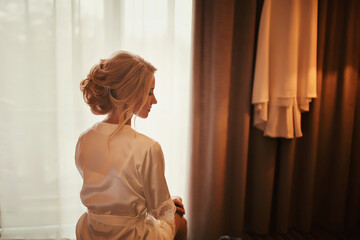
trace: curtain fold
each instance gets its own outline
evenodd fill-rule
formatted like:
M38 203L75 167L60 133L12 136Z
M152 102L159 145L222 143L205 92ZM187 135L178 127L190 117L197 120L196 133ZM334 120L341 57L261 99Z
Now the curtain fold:
M360 45L359 20L360 2L349 0L347 1L320 1L319 5L323 11L320 20L319 27L323 29L323 35L319 34L318 46L323 48L323 55L318 64L318 72L322 73L318 78L321 82L321 100L319 112L313 112L319 114L319 123L312 123L319 126L316 169L314 214L313 220L331 229L340 231L345 229L347 200L351 191L360 192L360 187L351 188L352 184L349 180L351 167L357 160L353 154L353 137L360 122L356 120L356 100L358 95L359 75ZM356 216L359 224L359 211Z
M268 138L259 130L250 125L252 120L251 97L257 34L263 1L230 1L220 7L216 1L199 1L195 2L195 18L193 87L193 144L190 186L189 239L217 239L222 235L241 236L246 233L267 234L272 232L287 233L293 229L303 232L310 232L318 226L334 232L352 231L360 228L360 163L359 138L360 132L359 101L360 34L359 30L360 12L360 2L351 0L341 1L319 0L318 5L317 96L313 101L309 112L302 113L302 129L304 136L297 139ZM224 23L221 32L216 24L220 22ZM232 12L226 15L219 12Z
M229 110L229 99L226 97L229 95L231 71L231 59L233 31L232 32L234 10L233 12L234 1L226 1L222 2L218 1L209 2L205 1L196 1L194 6L195 10L195 41L193 46L195 53L193 63L194 71L194 75L197 80L193 86L193 95L199 96L193 100L193 114L194 118L193 129L193 138L194 150L192 154L198 161L194 162L193 173L197 176L191 176L192 181L190 185L191 189L190 193L191 199L197 199L190 208L189 226L197 231L201 236L206 234L210 228L212 232L220 233L223 213L222 208L223 208L225 163L221 160L226 157L227 130ZM194 215L192 209L197 209L198 214ZM203 122L202 118L208 119L210 121ZM202 139L208 140L202 143ZM200 182L195 179L202 179ZM216 212L211 210L216 208Z
M194 10L195 14L193 74L194 78L193 91L193 141L192 164L190 180L190 191L189 228L191 239L212 239L222 233L224 228L233 231L238 231L238 224L242 225L243 220L245 196L241 191L245 190L246 160L242 155L247 154L247 148L250 114L250 93L247 89L251 86L253 48L248 48L249 44L254 44L256 9L257 4L253 2L225 1L195 1ZM240 160L227 162L232 156ZM238 190L235 197L232 193L234 188ZM249 31L248 24L253 25L254 29ZM238 112L237 104L244 108ZM233 31L240 27L242 31ZM242 58L243 54L250 58ZM238 89L243 89L239 95ZM239 77L245 80L238 81ZM239 169L243 174L238 174ZM228 126L236 126L236 129ZM242 118L239 123L238 117ZM239 217L233 218L239 214Z
M250 120L250 112L251 106L247 104L251 98L251 93L247 90L251 88L251 81L253 73L254 47L256 44L256 21L261 9L261 4L254 1L235 1L234 7L232 48L231 59L231 70L229 98L229 112L227 124L227 137L225 179L224 205L225 209L222 221L225 232L232 232L237 235L241 233L241 227L239 230L238 226L243 226L244 222L245 193L246 187L246 178L247 174L246 170L248 149ZM230 212L227 206L231 206L232 210Z

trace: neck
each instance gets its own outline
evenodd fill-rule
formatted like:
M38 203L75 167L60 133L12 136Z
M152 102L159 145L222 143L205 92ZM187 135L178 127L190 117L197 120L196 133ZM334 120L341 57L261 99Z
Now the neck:
M107 118L103 120L103 122L108 123L114 124L118 124L119 122L118 116L117 116L114 114L109 114ZM131 118L124 124L127 125L131 126Z

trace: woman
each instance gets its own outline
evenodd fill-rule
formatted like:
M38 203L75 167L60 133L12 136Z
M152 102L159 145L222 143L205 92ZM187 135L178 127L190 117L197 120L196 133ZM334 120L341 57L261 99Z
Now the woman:
M157 142L146 136L135 131L131 127L131 119L133 115L143 118L147 118L153 104L157 103L154 93L155 81L154 74L156 68L140 57L127 52L119 52L109 59L103 60L92 68L86 79L81 82L81 88L85 101L90 107L94 114L106 114L107 118L103 121L96 124L80 136L76 148L75 160L78 169L83 179L83 186L80 194L83 204L88 208L88 212L83 214L78 221L76 229L77 239L175 239L186 239L186 221L183 217L184 209L180 198L171 199L164 175L164 161L161 147Z

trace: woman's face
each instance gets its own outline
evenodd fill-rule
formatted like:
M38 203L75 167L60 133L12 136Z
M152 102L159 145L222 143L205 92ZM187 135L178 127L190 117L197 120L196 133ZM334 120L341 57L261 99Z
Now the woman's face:
M138 116L142 118L147 118L152 106L152 105L157 103L157 101L154 94L155 82L155 78L153 78L152 81L149 93L146 101L142 109L141 108L139 112L139 108L141 107L141 101L135 106L134 111L135 113L138 112L137 115Z

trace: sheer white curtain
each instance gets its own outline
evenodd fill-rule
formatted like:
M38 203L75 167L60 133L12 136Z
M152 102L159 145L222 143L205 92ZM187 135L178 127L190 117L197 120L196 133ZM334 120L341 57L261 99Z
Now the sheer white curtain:
M171 195L182 195L186 204L189 139L191 39L192 4L190 0L10 0L0 0L0 200L1 238L75 238L74 229L77 220L84 210L79 198L81 180L74 163L74 149L79 134L104 117L94 117L83 101L78 82L85 78L91 66L103 58L109 57L115 50L126 50L138 54L152 63L157 67L155 92L158 102L147 120L136 118L135 129L146 134L155 139L162 145L166 161L166 175Z

